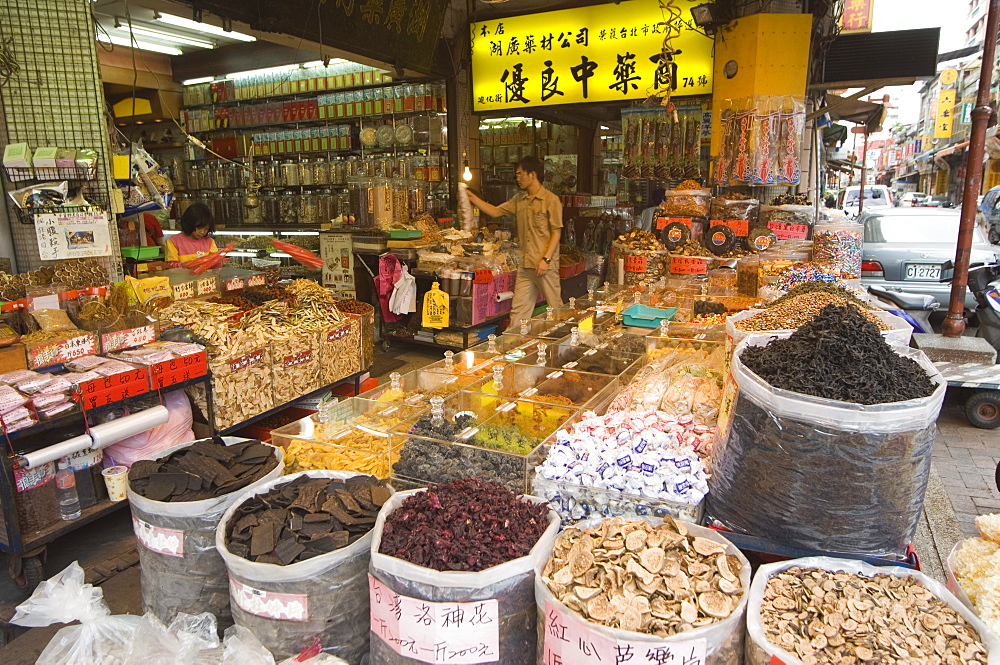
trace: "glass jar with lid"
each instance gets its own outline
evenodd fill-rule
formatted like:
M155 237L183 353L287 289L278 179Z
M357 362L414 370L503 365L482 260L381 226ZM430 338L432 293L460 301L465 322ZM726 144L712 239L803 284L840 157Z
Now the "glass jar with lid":
M299 198L299 223L314 225L319 223L318 199L315 193L306 191Z
M299 184L304 185L312 185L316 184L315 181L313 167L313 162L309 160L303 160L299 165Z
M288 160L282 163L282 178L284 186L297 186L301 184L300 179L300 168L298 163L293 160Z
M334 197L331 189L324 188L317 191L317 210L318 220L321 224L330 222L334 216Z
M283 192L279 197L279 218L278 223L283 224L296 224L299 220L299 195L293 192Z
M260 169L261 175L261 184L266 187L272 187L281 186L283 183L280 163L274 160L264 162Z
M331 171L330 176L331 180L331 184L343 184L347 182L348 170L348 162L340 158L335 158L330 164Z
M331 163L325 158L320 158L312 162L312 176L315 185L327 185L331 184Z
M262 220L265 206L262 197L260 200L260 204L255 207L248 207L242 204L242 198L241 196L242 223L250 225L254 225L262 223Z
M262 205L263 211L262 216L264 223L274 224L279 223L280 217L279 197L275 191L269 191L262 196Z

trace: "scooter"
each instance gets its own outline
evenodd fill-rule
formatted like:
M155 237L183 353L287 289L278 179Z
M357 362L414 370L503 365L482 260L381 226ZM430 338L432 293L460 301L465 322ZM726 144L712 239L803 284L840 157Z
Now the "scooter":
M875 298L873 304L905 320L913 327L915 332L926 333L934 332L929 317L939 308L939 304L933 296L891 290L877 285L870 285L868 288L869 294Z

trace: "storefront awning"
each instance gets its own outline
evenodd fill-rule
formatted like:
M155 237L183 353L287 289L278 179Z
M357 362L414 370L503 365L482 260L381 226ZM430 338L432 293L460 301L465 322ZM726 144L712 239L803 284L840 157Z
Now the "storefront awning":
M830 116L832 120L842 120L861 125L866 125L870 134L880 130L886 111L884 105L827 93L826 98L826 111Z
M919 178L919 173L915 171L912 171L893 178L893 183L916 183Z
M823 128L823 140L824 144L830 146L842 144L847 140L849 134L848 129L845 125L832 124Z
M848 160L832 159L826 161L828 169L849 173L860 168L860 165L854 163Z
M945 148L936 148L925 152L919 155L915 159L915 161L920 162L925 162L931 159L937 153Z
M933 156L936 159L943 158L956 153L969 145L969 140L961 143L950 145L943 148Z

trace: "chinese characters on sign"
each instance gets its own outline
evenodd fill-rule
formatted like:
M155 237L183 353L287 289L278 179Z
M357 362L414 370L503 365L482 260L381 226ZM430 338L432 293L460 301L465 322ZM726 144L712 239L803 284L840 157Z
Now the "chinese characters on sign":
M952 134L952 128L956 104L956 91L952 89L940 91L938 101L934 135L935 138L950 138Z
M703 665L706 661L707 645L704 639L674 641L667 645L660 642L626 641L616 640L597 629L586 626L581 620L568 617L562 607L547 601L545 605L546 610L543 655L543 664L549 665Z
M35 215L34 222L40 260L51 260L107 256L111 256L111 248L108 216L102 212L60 212Z
M841 33L860 33L872 31L872 15L875 0L845 0L841 23Z
M676 0L682 15L673 21L681 34L671 42L677 51L667 64L660 61L666 26L658 0L625 0L619 4L600 5L471 23L474 111L484 111L572 103L642 99L669 82L675 96L711 94L713 39L697 31L691 18L690 8L700 3L694 0Z
M371 630L381 640L399 654L415 660L433 664L452 663L456 665L494 662L499 659L499 619L498 601L494 599L471 602L431 602L398 595L369 574Z

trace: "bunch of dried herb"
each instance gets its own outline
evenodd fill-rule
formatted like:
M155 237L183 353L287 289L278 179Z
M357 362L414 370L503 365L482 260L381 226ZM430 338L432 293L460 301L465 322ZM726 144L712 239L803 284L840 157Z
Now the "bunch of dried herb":
M527 555L548 526L548 506L525 501L498 483L475 478L463 478L451 482L432 486L405 499L397 510L387 517L379 549L380 553L399 558L414 564L441 571L480 571Z

